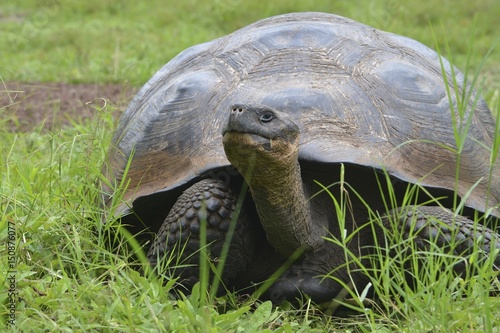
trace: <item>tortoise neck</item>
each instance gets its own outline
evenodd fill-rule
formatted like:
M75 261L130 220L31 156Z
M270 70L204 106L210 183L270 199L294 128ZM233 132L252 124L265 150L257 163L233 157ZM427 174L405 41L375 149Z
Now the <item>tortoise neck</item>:
M298 152L296 148L291 154L270 158L254 158L253 168L247 169L247 173L244 177L248 184L262 225L266 233L268 240L278 253L288 257L298 249L309 251L317 247L321 241L325 232L312 223L310 203L305 193L302 180L300 166L298 162Z

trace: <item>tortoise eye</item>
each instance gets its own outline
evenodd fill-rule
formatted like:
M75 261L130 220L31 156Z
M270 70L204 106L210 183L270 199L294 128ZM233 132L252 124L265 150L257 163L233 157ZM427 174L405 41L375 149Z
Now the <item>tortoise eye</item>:
M274 119L274 115L271 113L267 112L260 116L260 121L264 123L270 122L270 121Z

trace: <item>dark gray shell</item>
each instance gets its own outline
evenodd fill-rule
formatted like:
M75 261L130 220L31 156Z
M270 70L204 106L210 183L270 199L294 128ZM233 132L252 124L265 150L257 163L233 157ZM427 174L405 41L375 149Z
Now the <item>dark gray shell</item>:
M287 112L295 119L301 130L300 159L321 162L347 162L384 169L405 181L457 191L460 196L467 197L467 205L483 212L490 208L493 215L500 216L497 207L500 201L500 170L498 161L490 174L490 151L494 130L494 122L484 101L472 92L463 122L451 112L445 84L454 88L450 64L443 59L448 78L445 83L437 53L414 40L378 30L339 16L320 13L294 13L269 18L255 23L224 37L185 50L159 70L136 95L123 116L114 137L108 168L108 177L111 182L120 182L129 159L133 153L127 176L131 182L124 197L127 203L120 206L115 214L125 215L130 212L129 207L136 199L172 190L229 164L223 151L221 129L229 114L229 107L236 103L259 103ZM459 180L456 184L456 142L452 118L460 127L471 121L460 159ZM455 70L456 82L463 83L463 75ZM457 93L466 95L469 91L460 86ZM456 110L456 100L453 96L452 109Z

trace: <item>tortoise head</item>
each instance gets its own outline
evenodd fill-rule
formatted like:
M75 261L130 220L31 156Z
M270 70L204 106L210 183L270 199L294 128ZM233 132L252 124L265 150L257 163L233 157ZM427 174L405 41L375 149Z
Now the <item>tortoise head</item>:
M260 163L264 163L271 167L279 168L284 163L296 162L298 157L299 128L288 114L278 111L266 106L259 105L237 104L230 107L230 115L227 123L223 128L223 142L226 155L229 161L244 174L246 169L250 166L251 162Z
M223 133L232 132L246 133L261 137L263 141L276 140L283 140L292 144L297 140L299 133L299 128L288 114L278 111L266 106L258 105L240 104L236 104L230 107L230 115L228 121L223 129Z

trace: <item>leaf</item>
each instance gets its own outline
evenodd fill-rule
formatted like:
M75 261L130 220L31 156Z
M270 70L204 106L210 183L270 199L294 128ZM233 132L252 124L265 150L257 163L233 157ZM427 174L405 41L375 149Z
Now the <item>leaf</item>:
M249 320L249 324L245 325L245 330L247 333L254 332L262 332L262 326L268 322L272 314L272 304L270 301L266 301L258 306L258 307L252 315Z

